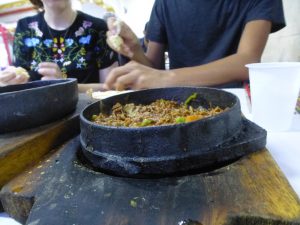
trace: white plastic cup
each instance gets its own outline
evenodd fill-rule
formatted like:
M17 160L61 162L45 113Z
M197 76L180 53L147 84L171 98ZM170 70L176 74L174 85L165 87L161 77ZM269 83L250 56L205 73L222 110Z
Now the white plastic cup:
M249 70L250 86L251 100L253 121L268 131L278 132L283 131L287 131L290 129L294 114L300 86L300 62L276 62L272 63L259 63L247 64L246 66Z

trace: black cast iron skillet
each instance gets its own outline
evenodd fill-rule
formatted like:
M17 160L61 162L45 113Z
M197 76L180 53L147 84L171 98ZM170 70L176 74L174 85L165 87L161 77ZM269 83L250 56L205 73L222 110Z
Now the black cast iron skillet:
M65 79L63 80L36 81L23 84L6 86L0 88L0 107L1 111L0 118L0 133L4 133L23 130L24 129L36 127L56 120L62 118L73 111L76 107L78 96L77 79Z
M215 163L233 159L241 156L248 152L264 147L266 135L262 129L242 117L238 98L234 95L219 89L207 88L181 87L165 88L137 91L111 97L92 104L87 107L82 111L80 116L81 126L81 132L80 136L83 155L92 167L123 176L144 177L148 175L162 174L162 175L202 168L210 166ZM148 104L158 99L174 100L178 102L184 102L192 93L197 93L197 99L191 103L194 107L201 106L206 108L218 106L222 108L228 108L227 110L215 116L192 122L174 125L134 128L103 126L90 122L92 115L102 112L109 113L113 105L117 102L124 104L128 103L143 104ZM233 146L242 144L234 140L238 140L237 137L244 143L248 143L238 152L230 152Z

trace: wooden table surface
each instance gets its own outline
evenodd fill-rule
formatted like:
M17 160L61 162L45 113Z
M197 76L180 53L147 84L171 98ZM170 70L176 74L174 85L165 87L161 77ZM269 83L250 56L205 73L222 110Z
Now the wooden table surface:
M25 158L28 164L26 168L18 169L13 176L6 176L2 181L4 185L0 193L0 197L5 211L11 216L22 223L30 224L55 225L66 225L70 224L87 225L181 225L252 224L277 224L300 224L300 201L268 151L264 149L244 157L235 162L212 171L177 177L170 177L151 179L138 179L117 177L94 171L84 166L80 157L80 149L79 136L71 137L67 142L51 145L53 138L37 135L36 142L25 142L24 146L10 144L10 154L6 154L6 158L15 163L9 168L1 166L4 161L0 161L0 169L1 177ZM30 157L34 158L34 151L40 151L38 159L31 162L32 166L28 167ZM14 150L23 153L9 159L7 155L14 154ZM57 124L51 126L46 130L52 130ZM28 137L31 141L34 135L30 133ZM7 146L3 144L2 138L0 147ZM1 149L3 159L5 155ZM75 128L71 125L68 129ZM6 168L6 173L1 171Z
M73 137L77 136L80 131L79 126L79 114L83 108L95 100L84 94L80 94L78 103L75 111L61 120L35 128L25 130L18 132L13 132L5 134L0 134L0 189L6 183L29 167L34 165L40 161L42 157L48 153ZM1 210L1 203L0 208Z

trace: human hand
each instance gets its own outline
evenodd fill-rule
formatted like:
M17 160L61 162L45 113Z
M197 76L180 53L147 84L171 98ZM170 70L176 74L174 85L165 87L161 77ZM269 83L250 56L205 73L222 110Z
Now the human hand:
M42 80L46 80L63 79L63 73L62 73L59 67L56 63L50 62L43 62L38 65L38 73L43 76L41 79Z
M107 89L115 89L119 91L127 89L135 89L135 90L151 88L166 87L172 83L169 82L171 78L171 74L164 70L159 70L148 67L134 61L131 61L123 66L115 68L109 73L107 78L105 82Z
M120 21L113 17L109 17L107 23L108 27L107 38L106 40L108 45L115 51L129 58L133 59L135 55L138 55L143 53L143 49L140 45L139 40L137 37L128 25L122 21Z
M21 67L8 66L5 70L4 70L0 72L0 87L17 84L27 83L29 79L29 76L26 70Z

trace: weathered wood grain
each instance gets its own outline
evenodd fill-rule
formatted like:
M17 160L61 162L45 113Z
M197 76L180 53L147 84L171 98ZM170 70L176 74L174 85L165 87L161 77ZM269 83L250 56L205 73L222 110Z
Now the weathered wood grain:
M14 177L25 170L27 168L37 163L45 155L50 151L61 145L63 143L75 136L80 132L79 125L79 114L84 107L94 101L84 94L79 95L79 101L76 110L70 115L57 122L45 125L37 128L25 130L20 132L10 133L0 135L0 188L6 183Z
M58 225L72 224L85 225L160 225L197 224L209 225L264 224L272 225L283 224L300 224L300 202L297 196L267 150L262 150L245 157L231 164L210 172L177 177L171 177L151 179L136 179L111 176L104 173L93 171L84 166L79 158L80 146L78 136L46 158L33 168L20 175L7 184L2 190L0 196L6 212L19 221L29 224Z

